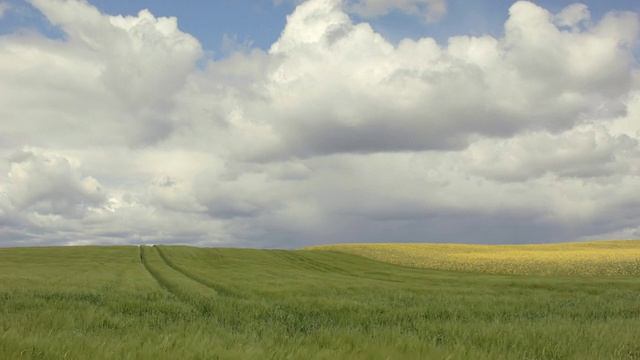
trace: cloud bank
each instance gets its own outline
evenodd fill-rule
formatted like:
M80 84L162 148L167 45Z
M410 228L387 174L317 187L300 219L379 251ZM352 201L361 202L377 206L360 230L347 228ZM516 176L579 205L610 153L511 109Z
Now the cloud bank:
M640 97L636 56L640 23L636 12L612 12L593 20L586 5L574 4L555 14L531 2L519 1L511 6L502 36L456 36L441 44L430 38L408 39L392 44L365 22L355 22L350 13L368 18L394 10L420 13L430 22L446 12L444 1L350 2L310 0L296 6L279 38L267 51L243 48L220 60L207 60L198 39L180 30L177 18L156 17L145 9L136 16L107 16L82 0L31 0L32 5L65 33L64 39L50 39L35 33L17 33L0 36L0 245L176 243L206 246L238 246L295 248L314 244L344 242L413 242L521 243L640 237L640 180Z

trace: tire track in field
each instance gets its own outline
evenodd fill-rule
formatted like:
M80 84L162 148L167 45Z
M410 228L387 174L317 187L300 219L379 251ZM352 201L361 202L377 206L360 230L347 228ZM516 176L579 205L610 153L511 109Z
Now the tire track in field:
M192 293L188 290L182 289L174 284L150 265L145 254L145 249L151 252L159 250L154 247L145 247L141 249L141 258L146 269L162 288L183 302L188 304L197 308L202 308L202 303L207 301L203 298L202 294ZM182 278L186 277L181 273L176 271L170 267L168 267L169 271L177 273ZM168 265L161 260L164 266ZM185 278L187 282L192 280ZM195 282L199 285L201 284ZM208 290L212 289L207 288Z
M140 249L141 259L146 269L157 282L160 286L163 289L175 297L179 301L192 309L201 316L215 317L215 306L213 299L196 291L191 291L174 284L153 268L145 255L145 248L149 251L156 251L159 257L160 257L157 247L145 247ZM176 273L180 277L184 279L183 281L187 283L192 280L186 277L181 273L176 271L170 267L160 258L161 263L168 268L168 271ZM197 286L201 286L202 285L196 282ZM210 291L212 289L206 288Z
M161 288L168 292L177 298L181 298L177 294L172 291L171 286L167 284L155 270L150 269L144 253L143 246L139 246L139 253L141 262L147 271L157 283L159 286ZM144 248L147 248L146 245Z
M241 295L234 291L229 289L222 285L214 283L207 279L200 276L194 274L190 272L183 267L177 264L166 256L165 251L159 247L154 245L153 247L157 250L160 257L164 262L168 266L177 272L194 281L212 290L217 294L221 296L229 297L234 298L243 298L248 297L245 295Z

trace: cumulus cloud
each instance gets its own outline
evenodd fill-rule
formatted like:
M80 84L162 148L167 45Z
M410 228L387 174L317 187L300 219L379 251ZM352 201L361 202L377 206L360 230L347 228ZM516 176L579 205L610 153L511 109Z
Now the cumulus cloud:
M33 212L42 215L59 215L63 217L82 217L89 208L102 206L106 199L101 186L95 178L88 176L83 176L78 172L77 163L65 157L54 154L39 153L29 150L15 153L10 160L12 165L8 176L11 182L8 188L8 197L12 206L21 211Z
M530 2L518 2L511 7L504 38L459 36L450 38L445 47L430 39L404 40L397 46L392 45L366 23L355 24L335 1L308 1L301 4L291 16L281 36L268 52L272 60L264 84L266 103L247 109L259 112L246 117L268 119L266 128L275 136L259 152L261 157L309 156L348 152L447 150L463 149L472 142L474 136L507 137L527 131L565 131L587 120L613 118L625 112L624 97L631 89L634 70L633 45L638 33L638 17L632 13L610 14L599 23L579 31L568 31L558 28L551 13Z
M154 143L170 135L181 121L172 115L174 95L185 83L202 53L199 41L178 29L176 18L155 18L148 10L143 10L136 16L108 16L81 0L33 0L32 4L53 24L60 27L65 34L65 39L54 41L28 33L5 36L0 39L0 80L0 91L7 94L0 99L0 113L10 126L10 138L17 142L33 139L33 135L43 130L43 124L48 124L47 136L36 139L41 145L61 146L83 141L87 143L123 143L134 146ZM86 134L81 139L71 136L64 130L66 125ZM41 106L33 107L34 97Z
M64 39L49 39L31 32L0 36L0 95L0 229L1 245L169 243L292 248L321 243L367 241L430 241L511 243L579 240L611 235L629 237L638 233L640 178L640 79L637 65L638 13L615 12L593 17L586 6L575 4L555 14L531 2L519 1L511 5L503 36L454 36L444 44L427 37L391 43L366 22L355 22L349 12L368 17L395 10L422 14L437 11L438 1L350 2L311 0L300 3L289 17L279 39L267 50L230 45L227 58L206 61L198 40L180 30L176 18L156 17L145 9L134 16L106 15L82 0L32 0L33 5L64 32Z
M569 6L564 9L559 13L555 15L554 19L556 24L560 26L570 27L571 29L576 30L580 24L584 24L588 25L590 21L590 13L586 4L576 3Z

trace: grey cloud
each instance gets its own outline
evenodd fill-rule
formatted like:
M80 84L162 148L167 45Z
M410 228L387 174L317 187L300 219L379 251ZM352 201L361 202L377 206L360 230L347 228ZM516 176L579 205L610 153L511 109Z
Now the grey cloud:
M258 183L253 185L263 189L259 190L246 185L218 183L213 187L209 186L209 189L197 189L196 194L199 203L206 208L205 212L211 217L216 219L255 218L273 211L281 206L280 202L270 194L265 194L260 190L264 190L264 185Z
M207 212L211 217L219 219L228 219L254 217L258 216L263 210L261 206L250 201L225 197L217 197L207 202Z
M160 207L167 210L186 213L191 212L203 212L207 208L198 203L189 184L184 181L178 181L167 176L165 176L153 182L149 187L147 191L145 202L151 205Z
M15 156L9 175L11 183L8 189L8 194L11 204L18 209L45 215L49 214L60 215L64 217L83 217L88 207L100 207L105 202L106 198L99 183L94 178L82 176L67 158L53 154L41 154L25 151L19 156Z
M275 181L303 181L309 179L312 175L312 171L309 167L302 163L298 162L287 162L268 167L264 170L267 174L266 181L272 180Z
M390 116L383 120L372 122L363 128L327 121L319 121L315 124L293 125L288 128L293 133L287 133L284 139L288 146L280 151L284 155L296 155L302 157L319 156L340 153L371 153L376 152L421 150L425 148L425 144L429 144L429 148L435 150L441 150L462 149L468 144L464 132L454 137L445 138L438 135L437 130L431 132L427 123L423 130L419 132L409 124L394 124L390 121L396 121L400 119L389 120Z
M285 227L266 230L254 236L247 236L247 241L258 246L265 243L275 247L291 249L321 244L344 243L387 243L402 242L406 243L419 242L444 243L499 244L549 243L567 241L567 239L577 239L577 235L561 224L551 222L533 221L529 218L505 212L489 215L482 213L469 213L456 215L412 217L381 221L364 217L336 217L330 218L332 226L318 229L309 228L304 231Z
M632 171L629 161L630 158L635 158L640 154L639 141L625 134L613 136L603 127L584 126L556 135L540 132L532 133L506 140L486 140L474 143L464 152L472 171L488 178L500 181L522 181L551 173L561 177L573 177L584 178L608 176L618 176Z

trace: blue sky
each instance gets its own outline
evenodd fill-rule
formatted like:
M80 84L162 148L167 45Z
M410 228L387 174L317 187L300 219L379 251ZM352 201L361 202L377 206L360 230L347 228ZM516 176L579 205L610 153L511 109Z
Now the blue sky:
M0 246L175 243L203 246L235 246L269 248L296 248L327 243L364 242L536 243L640 238L640 3L636 0L587 1L417 0L283 0L279 1L217 0L0 0Z
M240 43L251 44L266 51L279 36L286 23L286 16L295 9L295 1L285 0L277 4L266 0L221 0L217 1L199 0L178 1L172 0L87 0L107 15L136 15L141 9L148 9L156 16L173 16L178 18L180 29L195 36L202 44L205 50L213 52L216 58L224 56L223 40L224 34ZM351 14L356 21L367 21L388 40L396 42L404 38L432 37L442 44L452 35L477 35L488 34L494 36L501 36L504 22L508 17L508 9L516 1L510 0L447 0L447 13L438 21L428 24L420 16L408 14L396 10L384 15L365 19L355 14ZM34 28L52 37L61 36L60 32L48 25L46 19L24 0L4 0L14 8L0 22L0 33L9 33L21 28ZM599 20L604 13L613 10L640 11L640 2L635 0L587 0L581 2L589 7L593 20ZM558 12L567 6L577 2L572 0L539 0L535 3L553 12Z

